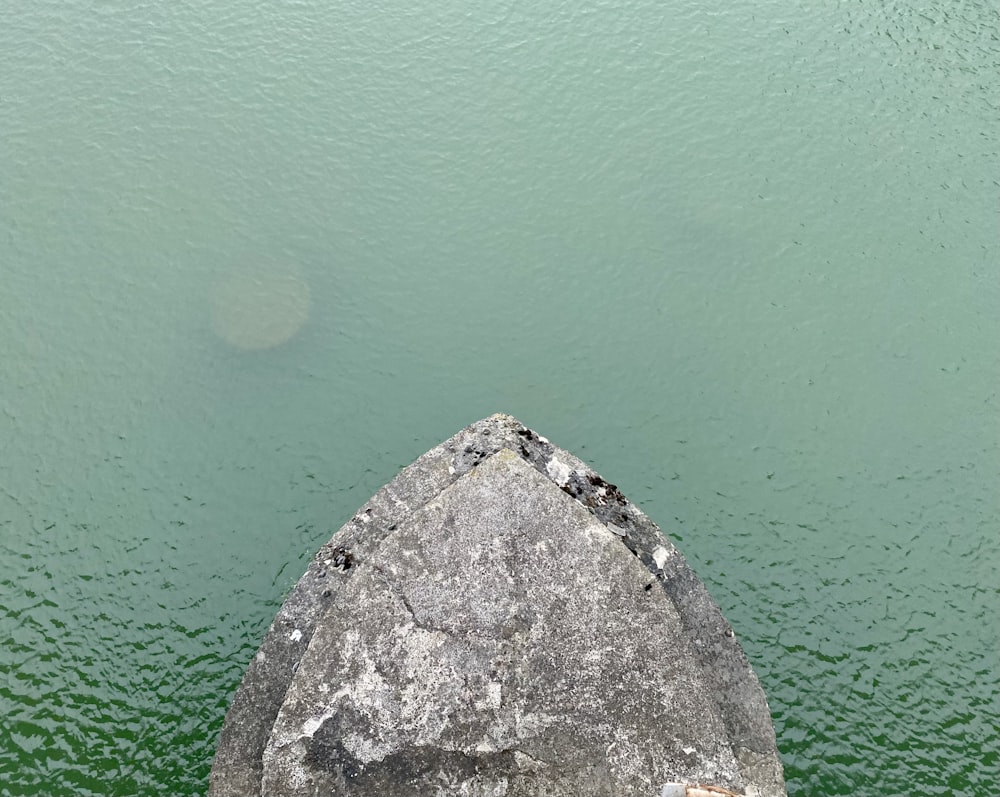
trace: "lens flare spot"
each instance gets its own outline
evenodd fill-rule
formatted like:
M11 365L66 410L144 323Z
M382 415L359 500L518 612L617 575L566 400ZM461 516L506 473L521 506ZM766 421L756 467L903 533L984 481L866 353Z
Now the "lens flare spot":
M311 302L309 286L301 269L293 265L284 266L250 267L225 273L215 284L211 297L212 328L217 336L233 347L244 350L260 350L272 348L286 343L296 335L308 320Z

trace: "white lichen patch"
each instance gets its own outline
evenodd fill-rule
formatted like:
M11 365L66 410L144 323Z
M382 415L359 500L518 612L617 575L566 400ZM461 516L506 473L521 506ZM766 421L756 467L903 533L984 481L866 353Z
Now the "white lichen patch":
M302 724L301 731L302 736L311 738L327 719L331 718L336 711L329 711L321 715L307 718Z
M546 465L546 471L549 477L561 487L565 485L573 472L573 468L559 460L557 457L553 456Z
M652 553L653 559L658 569L663 570L668 560L674 555L674 551L668 551L668 549L662 546L658 546Z
M487 686L487 704L492 710L497 711L501 708L502 700L502 683L491 681Z
M526 754L519 750L514 750L514 758L515 762L521 772L530 773L537 773L547 768L547 765L543 762Z

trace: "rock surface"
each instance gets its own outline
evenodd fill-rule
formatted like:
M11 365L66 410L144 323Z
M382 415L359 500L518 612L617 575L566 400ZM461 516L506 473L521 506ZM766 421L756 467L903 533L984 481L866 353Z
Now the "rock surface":
M658 797L665 783L708 783L744 794L777 797L786 794L766 699L727 622L678 552L647 517L579 459L549 443L508 416L496 415L474 424L417 460L378 493L321 549L283 605L250 666L228 712L211 774L209 797L313 795L624 797Z

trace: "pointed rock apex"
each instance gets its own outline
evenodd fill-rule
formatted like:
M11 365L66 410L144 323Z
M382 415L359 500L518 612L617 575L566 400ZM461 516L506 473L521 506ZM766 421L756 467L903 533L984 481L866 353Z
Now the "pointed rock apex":
M678 551L643 513L593 470L506 414L483 419L425 454L383 488L321 548L280 609L232 702L224 724L210 779L209 797L323 795L418 797L541 797L645 797L740 794L781 797L786 793L766 699L728 623Z

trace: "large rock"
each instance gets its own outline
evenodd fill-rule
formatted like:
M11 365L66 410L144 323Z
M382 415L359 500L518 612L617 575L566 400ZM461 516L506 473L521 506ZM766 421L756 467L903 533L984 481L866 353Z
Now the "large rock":
M658 797L697 782L763 797L785 795L767 702L727 622L678 552L649 519L589 467L507 416L496 415L471 426L417 460L372 498L318 553L279 611L227 714L211 776L209 797L319 795L426 797L431 795L585 797Z

